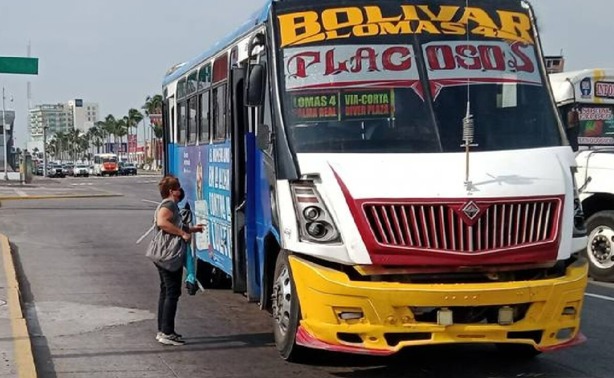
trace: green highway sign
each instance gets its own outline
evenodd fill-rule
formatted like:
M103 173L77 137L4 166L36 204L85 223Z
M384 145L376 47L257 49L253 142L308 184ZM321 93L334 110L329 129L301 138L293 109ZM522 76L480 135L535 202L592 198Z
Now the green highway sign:
M38 58L11 57L0 57L0 73L13 74L19 74L38 75Z

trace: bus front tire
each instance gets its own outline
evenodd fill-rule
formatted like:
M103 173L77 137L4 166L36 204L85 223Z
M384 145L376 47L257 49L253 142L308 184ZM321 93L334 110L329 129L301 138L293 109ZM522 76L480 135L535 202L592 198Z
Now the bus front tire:
M296 335L300 320L300 307L292 277L287 252L281 251L277 257L275 268L274 277L272 301L272 310L274 335L276 346L282 358L288 361L298 361L304 354L304 348L296 344Z
M589 263L589 275L597 281L614 282L614 211L601 211L589 217L586 223L588 235L588 241L585 253Z

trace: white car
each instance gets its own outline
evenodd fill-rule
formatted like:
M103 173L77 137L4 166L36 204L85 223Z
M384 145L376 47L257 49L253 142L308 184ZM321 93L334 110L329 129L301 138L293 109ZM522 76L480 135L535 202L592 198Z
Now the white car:
M88 177L90 174L90 168L88 165L82 164L77 164L74 168L74 176L77 177L81 176L86 177Z

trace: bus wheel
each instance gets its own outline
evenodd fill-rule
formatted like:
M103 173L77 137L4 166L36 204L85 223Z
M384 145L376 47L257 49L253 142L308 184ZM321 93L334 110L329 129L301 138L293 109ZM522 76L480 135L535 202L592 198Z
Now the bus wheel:
M290 272L289 260L287 254L282 250L277 257L275 269L272 299L272 308L274 335L276 345L278 350L283 358L290 361L298 359L303 349L296 344L296 334L300 318L300 308Z
M614 282L614 211L602 211L593 215L587 220L588 242L586 250L586 254L589 261L589 275L596 280L601 281Z

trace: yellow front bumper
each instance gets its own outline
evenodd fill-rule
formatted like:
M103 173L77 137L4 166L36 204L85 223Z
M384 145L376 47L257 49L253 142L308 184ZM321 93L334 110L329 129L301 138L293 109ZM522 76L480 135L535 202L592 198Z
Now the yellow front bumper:
M531 281L504 282L471 284L408 284L400 283L352 281L344 273L318 265L293 255L290 259L292 274L300 304L302 317L296 339L297 343L309 347L367 354L391 354L406 346L451 343L520 343L532 345L539 350L546 351L574 344L582 337L579 332L580 316L587 279L587 262L581 260L568 267L564 277ZM418 322L410 307L456 308L463 307L516 305L514 304L530 304L523 319L509 325L489 324L484 323L441 325L436 322ZM342 320L340 314L344 312L363 313L362 319Z

